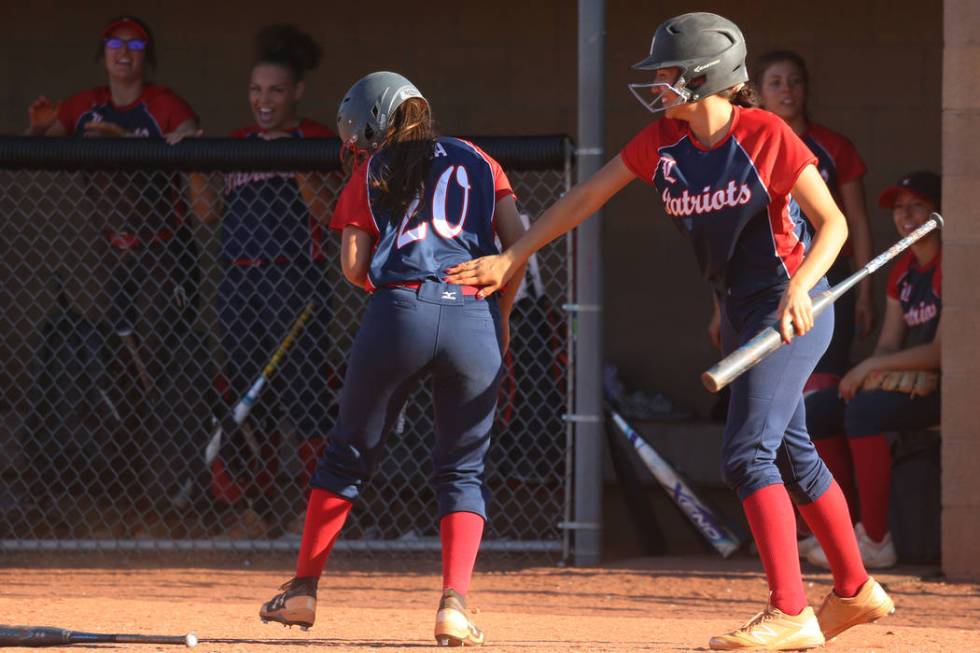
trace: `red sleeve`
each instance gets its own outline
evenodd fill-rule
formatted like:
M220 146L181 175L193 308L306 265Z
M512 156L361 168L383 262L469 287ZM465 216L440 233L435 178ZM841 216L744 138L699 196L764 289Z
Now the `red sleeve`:
M189 120L197 121L198 117L188 103L170 89L166 87L150 87L145 92L147 96L147 104L150 111L159 124L163 134L168 134L176 129L180 125Z
M818 165L818 159L788 125L781 119L770 113L772 118L768 123L772 132L769 147L773 157L767 157L771 163L768 170L769 178L769 187L775 194L782 195L789 194L804 169L809 165Z
M849 140L841 136L841 141L839 149L835 154L835 164L837 171L838 184L842 185L860 178L864 176L867 171L867 167L854 146Z
M661 121L651 123L632 138L620 152L620 156L627 167L635 176L647 183L652 185L660 156L659 154Z
M897 261L889 273L886 290L886 296L894 300L899 301L899 297L898 284L900 280L905 274L908 269L914 255L910 251Z
M368 197L367 178L370 160L354 169L349 180L343 189L338 199L329 225L332 230L341 231L348 226L353 226L361 229L373 235L375 239L379 238L380 233L373 216Z
M58 115L58 119L66 131L67 135L74 136L77 123L81 116L93 106L97 103L96 91L91 89L74 94L62 103L59 109Z

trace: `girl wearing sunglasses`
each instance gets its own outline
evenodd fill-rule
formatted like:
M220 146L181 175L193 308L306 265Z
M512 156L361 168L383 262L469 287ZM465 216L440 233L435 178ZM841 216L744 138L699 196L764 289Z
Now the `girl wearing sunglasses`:
M91 219L108 244L94 249L104 257L91 276L105 280L95 303L106 307L108 319L122 344L122 363L139 371L139 382L146 394L169 393L180 386L177 370L186 360L187 350L171 346L175 340L185 342L196 318L199 274L196 243L180 209L180 179L172 173L150 170L115 170L82 174L84 193L92 205ZM146 82L146 73L156 65L155 40L149 27L140 18L121 16L108 21L99 33L96 58L103 63L108 83L79 92L60 102L41 96L30 105L28 135L43 136L174 138L198 131L198 118L187 102L166 87ZM152 466L146 462L147 485L164 488L150 498L159 513L166 513L182 472L177 465ZM147 419L147 430L140 435L148 442L166 442L190 459L191 426L164 431L158 420ZM188 403L174 407L174 413L192 412L196 399L180 394ZM152 432L152 423L161 432Z
M197 130L198 120L194 112L184 100L168 88L145 82L146 71L156 67L155 44L150 28L139 18L122 16L109 21L101 31L97 51L97 59L104 62L108 84L77 93L64 101L53 101L42 94L28 108L29 126L28 135L64 136L164 137L170 140Z

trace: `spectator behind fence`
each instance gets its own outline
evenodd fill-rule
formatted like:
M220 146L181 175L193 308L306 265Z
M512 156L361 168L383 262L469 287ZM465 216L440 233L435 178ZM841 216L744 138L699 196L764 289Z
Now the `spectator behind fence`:
M874 354L849 370L837 386L811 393L806 400L807 423L819 453L837 479L855 477L861 520L855 527L862 556L868 568L890 567L898 560L888 527L888 512L892 461L889 442L884 432L926 428L940 423L940 394L939 390L942 259L941 237L938 229L919 240L894 265L888 277L886 309L883 325ZM906 175L879 195L879 206L890 209L898 233L903 238L927 221L931 212L940 210L941 179L933 172L919 171ZM818 545L807 557L812 563L827 567L826 556Z
M324 175L243 171L224 175L222 192L219 196L208 177L195 173L190 180L194 213L206 223L221 222L221 261L224 269L217 296L220 331L232 401L237 401L246 392L306 304L314 302L317 310L274 378L272 388L257 405L244 431L255 431L257 441L271 443L274 434L285 436L288 444L295 438L311 471L327 420L326 349L329 292L324 269L324 227L329 200ZM274 25L261 29L256 40L257 51L248 86L248 100L256 123L231 132L232 138L274 140L285 138L327 138L335 135L328 127L299 116L299 104L306 90L304 76L318 66L322 50L309 35L290 25ZM222 452L223 477L246 492L256 490L246 442L230 441Z
M161 425L173 410L162 410L161 397L174 402L173 389L190 385L186 378L178 385L178 374L186 374L185 362L198 358L196 341L187 338L196 315L199 274L196 247L180 198L179 177L149 169L85 173L84 181L94 223L106 240L105 275L90 271L92 283L103 283L94 304L107 307L108 318L126 351L123 364L133 370L146 405L130 402L150 449L142 446L135 455L145 468L136 472L137 482L156 501L174 492L181 458L189 455L189 438L197 434ZM198 130L198 118L188 103L167 87L147 82L147 74L156 67L156 41L149 26L137 17L121 16L108 21L99 34L96 58L104 64L108 84L76 93L64 101L53 101L42 95L29 106L29 135L49 136L166 138L170 143ZM174 463L167 465L149 462L156 454Z

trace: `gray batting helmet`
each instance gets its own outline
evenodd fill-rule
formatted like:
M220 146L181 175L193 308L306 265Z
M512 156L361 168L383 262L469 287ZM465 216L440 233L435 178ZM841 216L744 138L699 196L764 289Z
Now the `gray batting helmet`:
M398 107L408 98L418 98L425 99L416 87L405 77L394 72L380 71L369 74L357 81L346 93L338 108L337 121L338 134L344 145L370 151L376 150L384 138L390 118Z
M645 98L638 90L661 87L671 90L679 98L669 106L696 101L749 80L745 62L747 51L744 37L737 25L722 16L705 12L696 12L681 15L666 21L658 27L651 43L649 57L631 67L636 70L655 70L665 68L679 68L679 78L671 84L662 83L630 84L629 89L647 109L653 112L669 108L663 104L659 94Z

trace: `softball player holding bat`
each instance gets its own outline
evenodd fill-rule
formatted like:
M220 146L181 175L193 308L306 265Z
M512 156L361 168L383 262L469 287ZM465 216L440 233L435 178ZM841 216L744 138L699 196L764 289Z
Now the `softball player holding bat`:
M250 419L267 436L275 427L272 406L276 406L287 416L300 440L313 438L326 420L325 350L328 286L324 271L323 230L326 204L303 176L290 172L235 172L224 175L223 194L219 197L202 174L191 176L192 206L202 221L221 223L221 259L224 269L218 292L218 309L221 340L226 356L226 372L234 399L243 396L293 322L309 302L317 306L297 344L297 349L283 363L272 385L278 400L259 402ZM299 116L299 104L306 90L305 75L316 68L322 55L321 48L309 35L290 25L274 25L263 28L256 37L256 61L251 70L248 97L255 123L232 132L230 137L248 139L327 138L335 135L328 127Z
M845 498L810 441L805 424L803 387L830 340L834 319L829 311L814 321L810 294L828 287L824 276L847 237L846 222L817 170L817 160L786 123L770 112L739 106L747 97L746 45L739 28L728 19L709 13L689 13L670 19L657 28L648 57L633 67L651 74L653 81L629 86L641 103L653 113L665 112L665 118L646 126L613 160L546 211L519 242L501 254L452 267L447 280L483 286L480 296L493 292L538 248L580 223L636 177L655 186L669 218L692 243L704 278L714 287L722 312L722 348L727 354L767 326L775 324L788 344L734 381L722 449L723 478L740 495L772 591L765 609L737 630L710 639L711 649L803 649L817 646L851 626L877 619L894 610L890 599L863 568ZM816 616L808 605L802 583L791 497L830 557L835 583Z
M940 422L940 395L938 383L910 383L911 388L892 387L874 382L877 375L903 373L911 379L926 378L940 369L940 346L942 262L941 235L936 230L919 240L894 265L888 277L885 319L874 354L850 369L837 385L812 393L806 399L807 424L824 460L837 479L853 475L856 480L861 522L854 527L865 566L873 568L892 567L898 560L888 528L889 497L891 485L891 451L885 432L930 427ZM891 211L896 230L903 237L928 220L931 212L940 210L941 184L939 176L926 170L909 173L881 193L878 205ZM826 567L829 559L819 546L806 556L812 563Z
M850 258L861 268L872 256L873 247L866 207L863 183L866 167L855 147L846 137L810 119L807 107L810 85L806 64L800 55L791 51L773 51L760 56L752 72L753 81L760 94L761 106L782 118L804 142L817 159L817 168L848 221L849 238L842 251L827 273L828 282L833 286L851 273ZM869 335L874 328L875 312L871 294L871 277L858 284L857 294L846 294L834 304L834 336L807 384L807 391L836 384L849 366L849 354L855 331L862 337ZM716 343L720 330L720 314L716 306L712 338Z
M314 474L295 576L260 611L261 619L309 627L314 622L317 581L352 505L378 464L387 437L408 394L423 375L431 377L436 425L432 461L442 545L443 589L434 634L439 645L482 645L485 635L466 616L465 601L486 518L484 472L507 341L507 324L517 283L489 302L476 298L478 287L443 283L444 269L477 256L497 253L496 236L506 248L524 232L510 184L499 164L466 140L435 136L429 103L409 80L393 72L375 72L354 83L338 109L338 130L345 149L358 162L338 201L330 226L342 232L341 263L348 281L373 293L351 351L341 398L340 415Z

